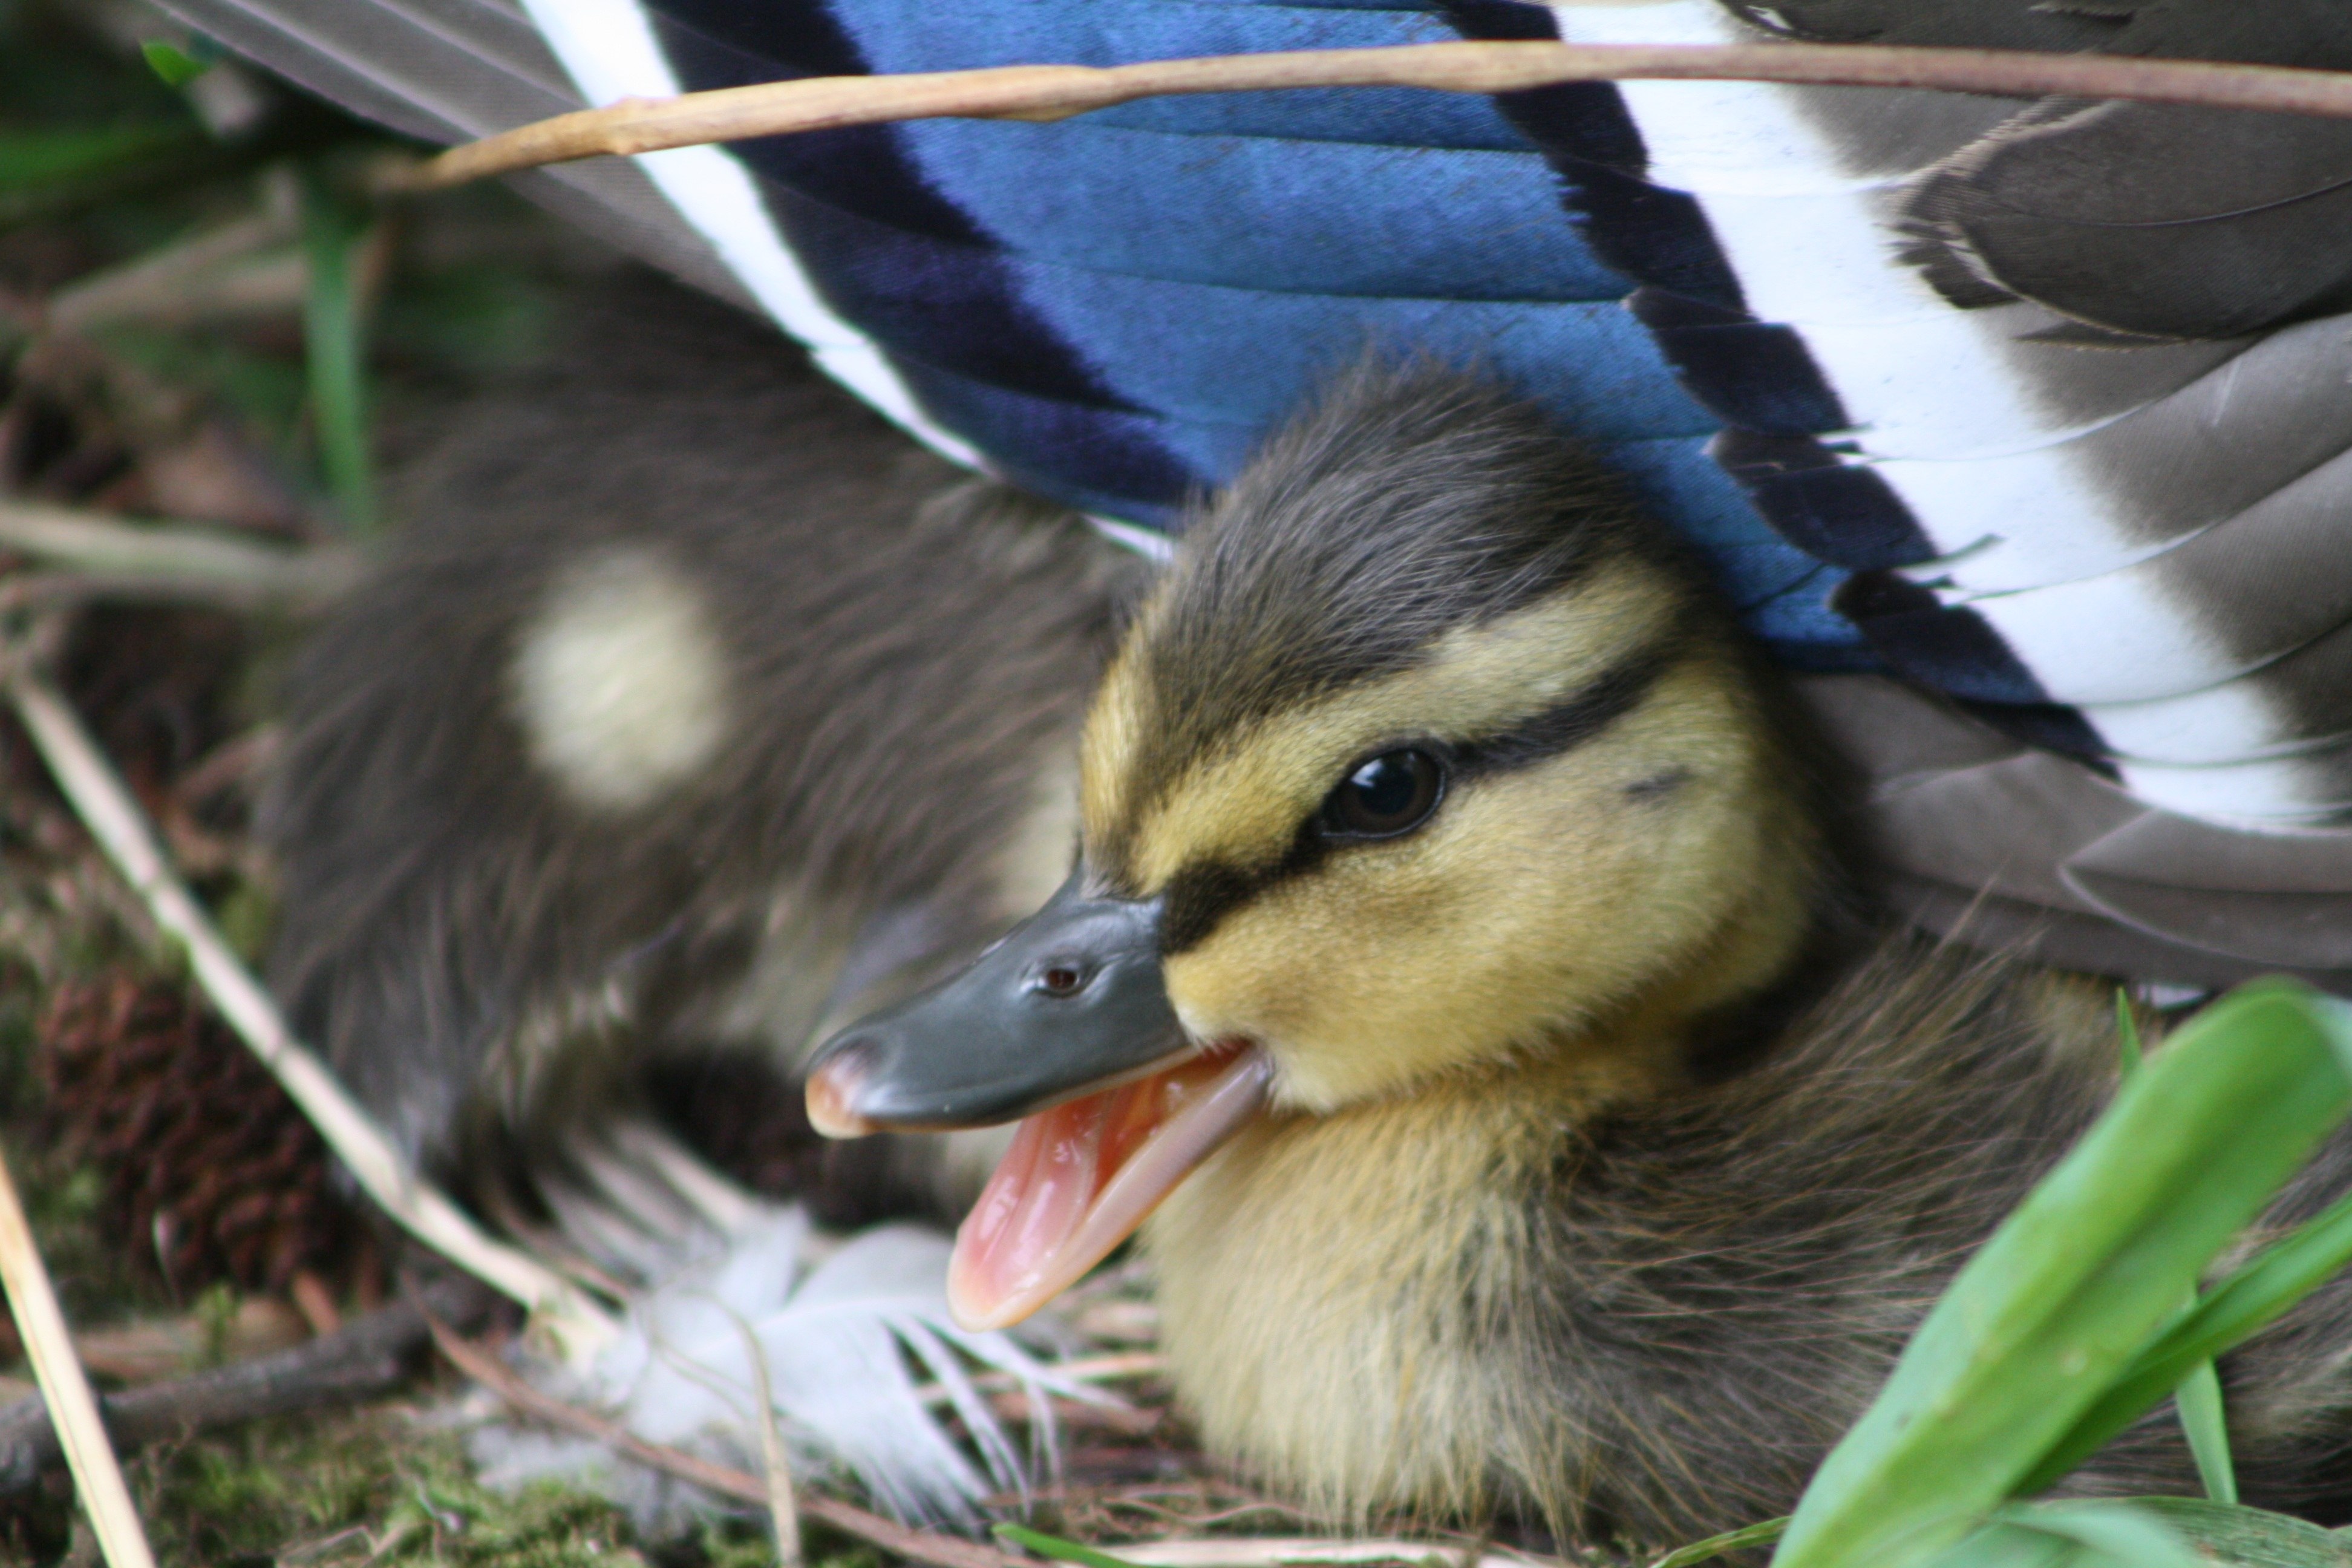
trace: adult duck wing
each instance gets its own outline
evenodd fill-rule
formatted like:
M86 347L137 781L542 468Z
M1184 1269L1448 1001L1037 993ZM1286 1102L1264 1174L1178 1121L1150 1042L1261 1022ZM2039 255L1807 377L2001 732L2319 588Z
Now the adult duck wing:
M2330 223L2349 130L2284 118L1745 83L1596 83L1490 100L1368 89L1139 102L1050 125L941 121L680 151L639 163L746 292L829 368L936 447L1148 534L1178 522L1186 493L1230 477L1256 437L1334 365L1378 342L1481 360L1525 386L1715 559L1748 624L1785 663L1801 669L1890 672L1939 700L1914 707L1911 755L1968 749L1980 720L2004 734L2056 795L2018 796L1962 770L1902 816L1891 847L1963 902L1979 893L2102 932L2102 967L2224 979L2252 964L2338 970L2267 931L2307 931L2352 809L2352 334L2334 314L2352 226ZM1790 0L1350 5L1252 0L982 0L918 12L893 0L535 0L529 12L552 53L590 101L812 74L1139 58L1461 37L1716 41L1774 35L2352 64L2332 0ZM2109 844L2098 875L2064 870L2090 842L2085 801L2206 825L2185 883L2179 857L2141 864ZM439 0L425 30L463 52L489 50L485 0ZM305 37L373 0L234 0ZM2231 931L2162 913L2108 862L2235 914ZM2288 905L2266 835L2289 834L2309 852ZM2033 898L1987 869L2032 863Z

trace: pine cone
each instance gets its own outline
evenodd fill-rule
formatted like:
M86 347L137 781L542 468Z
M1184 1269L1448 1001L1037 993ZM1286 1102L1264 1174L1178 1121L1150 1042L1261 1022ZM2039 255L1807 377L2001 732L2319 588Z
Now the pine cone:
M223 1024L178 984L119 973L61 985L51 994L39 1028L38 1069L49 1098L50 1130L68 1156L95 1163L107 1182L102 1222L184 1292L226 1279L247 1290L281 1289L302 1268L341 1284L355 1260L362 1236L360 1216L330 1185L328 1155L319 1137L278 1084Z

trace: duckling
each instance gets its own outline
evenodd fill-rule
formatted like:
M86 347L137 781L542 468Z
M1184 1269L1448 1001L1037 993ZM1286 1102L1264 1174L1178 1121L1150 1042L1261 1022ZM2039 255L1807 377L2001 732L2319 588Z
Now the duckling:
M811 1120L835 1136L1021 1121L1012 1147L960 1232L950 1289L967 1324L1004 1325L1037 1309L1141 1226L1172 1381L1212 1449L1333 1515L1522 1516L1561 1532L1669 1543L1785 1511L1962 1260L2098 1111L2114 1089L2116 1038L2105 984L1880 927L1839 824L1838 789L1782 685L1675 536L1535 407L1481 378L1423 364L1345 376L1202 514L1121 639L1084 725L1076 869L1037 913L961 973L838 1035L808 1081ZM2339 1517L2352 1500L2352 1291L2339 1282L2227 1365L2231 1432L2248 1499ZM2146 1421L2068 1483L2086 1493L2184 1488L2193 1475L2169 1417ZM2308 1212L2352 1177L2352 1144L2339 1138L2279 1214Z
M405 464L391 557L314 637L286 684L287 739L263 816L285 871L271 980L294 1022L414 1158L515 1224L537 1220L572 1144L659 1116L667 1108L753 1123L798 1094L767 1089L829 1025L959 963L1027 910L1062 876L1075 824L1076 731L1134 560L1070 515L929 457L813 373L799 351L721 307L648 279L614 283L570 303L565 342L529 375L460 406ZM993 1157L908 1148L798 1172L798 1185L834 1219L959 1207Z

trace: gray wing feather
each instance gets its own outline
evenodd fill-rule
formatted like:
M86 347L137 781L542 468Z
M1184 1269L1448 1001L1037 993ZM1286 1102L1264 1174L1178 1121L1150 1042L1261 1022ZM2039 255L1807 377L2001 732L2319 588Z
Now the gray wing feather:
M520 9L490 0L160 0L166 11L238 53L354 112L411 137L441 144L470 140L583 107L583 100L558 61ZM712 250L629 160L601 157L510 177L514 189L581 228L720 298L749 307L750 297Z
M2293 972L2338 990L2352 989L2352 922L2345 919L2352 874L2352 831L2256 832L2153 809L2084 769L2001 736L1949 707L1878 677L1812 678L1802 689L1834 744L1861 763L1872 779L1862 827L1887 873L1885 892L1916 920L1970 941L2025 947L2050 962L2198 985L2225 984L2267 971Z
M2144 927L2213 951L2292 967L2352 969L2352 921L2346 921L2344 887L2352 886L2352 834L2248 835L2161 813L2147 812L2074 853L2063 869L2067 884L2100 908Z
M2014 296L2037 301L2092 327L2151 337L2223 337L2347 306L2352 289L2352 128L2336 121L2137 104L2058 105L2030 111L1948 162L1919 185L1907 206L1918 229L1965 253L1965 269Z

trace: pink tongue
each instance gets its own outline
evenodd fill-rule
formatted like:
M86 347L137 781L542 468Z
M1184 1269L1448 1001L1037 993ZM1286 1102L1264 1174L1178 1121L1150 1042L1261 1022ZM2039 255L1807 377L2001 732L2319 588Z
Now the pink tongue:
M1191 1170L1256 1113L1264 1102L1272 1066L1263 1051L1250 1047L1235 1054L1203 1054L1141 1080L1089 1095L1027 1118L1020 1124L1013 1144L959 1232L947 1281L950 1307L959 1323L971 1330L1000 1329L1025 1318L1082 1276L1139 1226Z

